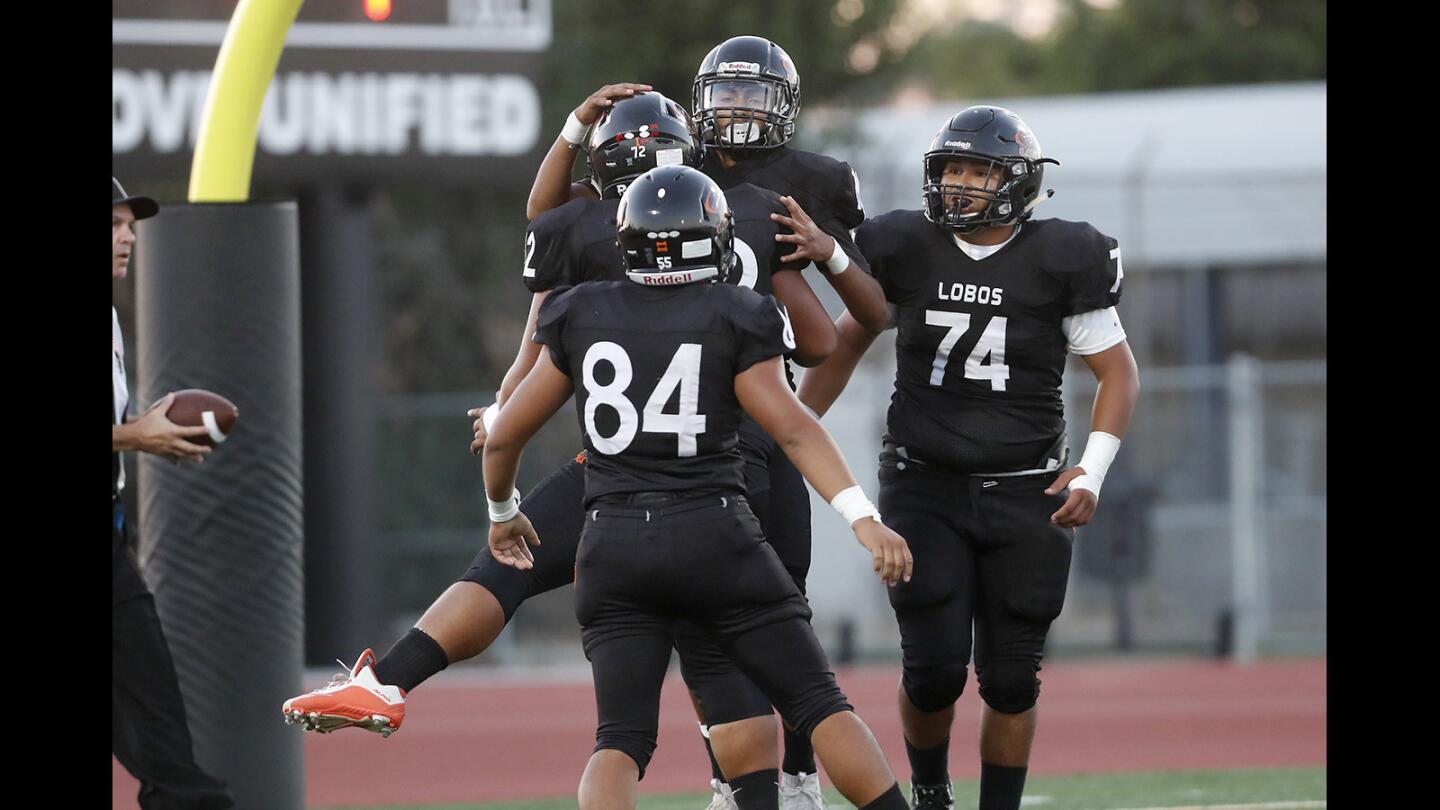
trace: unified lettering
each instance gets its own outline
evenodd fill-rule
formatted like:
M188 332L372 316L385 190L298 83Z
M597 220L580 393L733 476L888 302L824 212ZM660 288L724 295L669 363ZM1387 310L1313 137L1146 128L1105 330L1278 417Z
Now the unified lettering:
M399 155L417 153L429 156L519 155L533 150L539 135L541 109L538 92L529 78L518 75L294 72L275 76L262 107L258 135L258 150L272 155ZM112 153L124 154L144 147L158 153L173 153L195 146L210 75L209 71L139 71L112 69Z

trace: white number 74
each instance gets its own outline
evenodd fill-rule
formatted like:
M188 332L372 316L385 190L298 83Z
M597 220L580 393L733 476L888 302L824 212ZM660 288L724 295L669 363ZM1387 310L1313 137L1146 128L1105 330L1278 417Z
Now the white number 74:
M993 391L1005 391L1009 373L1008 366L1004 364L1007 317L995 316L989 321L964 365L964 375L967 379L988 380ZM970 313L930 310L926 310L926 325L947 327L948 331L940 343L933 363L930 384L937 387L941 386L950 354L962 334L968 330L971 318Z

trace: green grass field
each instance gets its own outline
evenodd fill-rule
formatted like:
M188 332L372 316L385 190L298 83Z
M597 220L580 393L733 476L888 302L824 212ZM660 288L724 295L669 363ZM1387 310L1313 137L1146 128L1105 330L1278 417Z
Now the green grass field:
M1281 769L1152 772L1033 777L1027 780L1026 795L1021 807L1048 810L1129 810L1141 808L1196 808L1220 806L1258 810L1309 810L1326 807L1326 772L1324 768L1289 768ZM572 797L469 804L386 806L388 810L559 810L576 807ZM641 797L639 810L704 810L710 799L708 792ZM978 799L978 781L955 782L956 810L976 807ZM830 788L826 792L828 804L841 808L851 806ZM363 810L359 806L334 810Z

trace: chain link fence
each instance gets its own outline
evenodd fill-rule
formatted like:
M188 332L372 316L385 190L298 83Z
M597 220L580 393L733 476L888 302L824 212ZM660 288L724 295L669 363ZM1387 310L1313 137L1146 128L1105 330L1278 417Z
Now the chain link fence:
M1078 532L1066 608L1052 630L1050 650L1058 654L1099 652L1210 653L1245 658L1267 653L1324 652L1326 641L1326 366L1324 361L1263 362L1239 354L1223 365L1142 369L1142 392L1129 433L1106 482L1096 519ZM469 408L491 401L489 391L385 398L382 409L386 571L393 572L384 595L388 629L398 637L484 546L487 528L479 459L468 454ZM839 517L812 493L814 563L808 585L818 634L838 660L889 660L898 658L899 638L883 587ZM893 376L892 332L870 351L879 361L864 364L825 422L867 492L876 492L875 463ZM527 603L482 663L573 662L582 661L568 586ZM566 410L544 430L522 459L521 486L533 485L581 446L577 427ZM1065 398L1074 459L1082 451L1095 390L1094 379L1077 359L1066 375Z

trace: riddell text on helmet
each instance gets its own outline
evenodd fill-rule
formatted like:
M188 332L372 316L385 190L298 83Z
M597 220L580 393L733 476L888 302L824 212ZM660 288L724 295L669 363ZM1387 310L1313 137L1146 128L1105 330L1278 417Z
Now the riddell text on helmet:
M694 280L691 272L677 272L676 273L648 274L643 277L643 283L646 285L666 285L683 284L688 283Z

